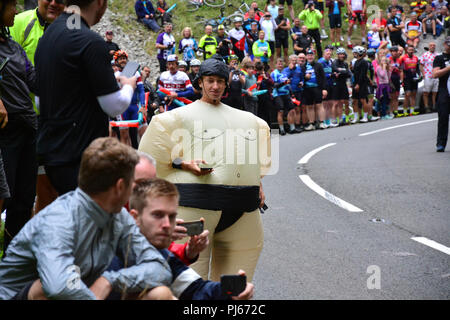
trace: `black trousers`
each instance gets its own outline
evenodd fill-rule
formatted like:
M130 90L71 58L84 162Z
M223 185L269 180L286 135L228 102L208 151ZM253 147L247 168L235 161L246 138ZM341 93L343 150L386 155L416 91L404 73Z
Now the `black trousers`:
M310 29L309 28L308 33L313 39L316 45L317 57L320 58L322 57L321 37L319 30L320 29Z
M78 186L78 176L80 165L80 163L74 163L70 164L56 166L45 166L45 170L48 177L51 183L60 196L68 192L75 190Z
M449 127L450 99L446 92L442 90L439 94L437 102L438 122L437 142L436 146L442 146L445 148L447 143Z
M4 240L4 251L13 238L22 228L31 217L36 193L37 168L36 145L36 130L24 123L20 122L10 122L5 128L0 130L0 147L3 160L5 173L10 192L10 198L6 199L4 205L4 209L6 209L5 233Z

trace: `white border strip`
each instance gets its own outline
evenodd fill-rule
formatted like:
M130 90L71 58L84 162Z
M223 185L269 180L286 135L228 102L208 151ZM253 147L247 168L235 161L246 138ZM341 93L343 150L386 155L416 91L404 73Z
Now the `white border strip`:
M404 127L418 124L430 122L439 120L436 118L433 119L425 120L414 122L409 123L395 126L385 128L360 134L358 135L360 136L366 136L381 132L390 130L402 127Z
M363 212L363 210L337 197L322 188L318 185L307 175L300 175L299 177L302 181L306 185L311 189L327 200L344 209L350 212Z
M450 255L450 248L436 242L427 238L423 237L412 237L411 239L425 245L442 252L448 254L446 255Z
M330 143L323 146L313 150L307 154L299 160L298 164L304 164L308 163L308 162L312 156L313 156L324 149L333 146L337 144L335 143Z

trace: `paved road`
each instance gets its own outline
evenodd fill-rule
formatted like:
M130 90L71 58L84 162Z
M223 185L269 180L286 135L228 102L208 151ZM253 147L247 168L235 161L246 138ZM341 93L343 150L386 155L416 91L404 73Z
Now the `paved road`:
M263 216L265 235L265 244L255 276L256 299L450 299L450 252L445 253L410 238L421 236L450 248L450 152L436 153L434 148L437 127L436 114L428 114L409 118L375 122L281 137L280 142L280 170L276 175L264 177L263 184L270 209ZM307 175L323 189L362 210L362 212L350 212L323 198L300 180L299 175ZM330 143L337 143L315 154L305 165L299 165L298 161L309 152ZM358 134L419 121L426 121L415 125L405 126L364 136ZM368 282L376 288L368 290Z

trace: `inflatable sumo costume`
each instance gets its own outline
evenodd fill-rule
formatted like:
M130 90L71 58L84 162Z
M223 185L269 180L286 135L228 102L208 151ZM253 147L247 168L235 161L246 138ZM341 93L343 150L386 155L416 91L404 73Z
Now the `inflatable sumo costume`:
M139 149L152 155L156 160L157 176L176 184L180 194L180 204L178 216L186 221L192 221L205 217L205 229L210 230L209 247L200 254L198 261L191 265L203 278L219 282L221 274L236 274L240 268L245 271L248 279L252 280L258 259L263 246L263 232L259 208L260 180L270 168L270 129L266 122L250 113L233 108L222 103L214 105L198 100L192 104L154 116L140 143ZM194 85L199 91L199 80L203 76L216 75L225 78L228 85L229 68L222 61L211 58L202 63ZM180 158L186 161L195 160L204 160L214 169L209 175L197 176L190 172L174 168L173 161Z

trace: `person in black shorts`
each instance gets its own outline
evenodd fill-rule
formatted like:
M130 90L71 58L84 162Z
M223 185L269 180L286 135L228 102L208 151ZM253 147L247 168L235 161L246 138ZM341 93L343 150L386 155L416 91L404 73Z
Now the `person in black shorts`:
M357 59L353 67L354 82L352 90L352 105L354 110L355 116L351 123L364 122L368 122L369 106L367 100L369 93L369 80L368 76L369 66L368 61L364 58L366 54L366 50L360 46L356 46L353 51ZM364 113L363 119L359 119L360 112L359 103L361 103Z
M278 15L275 21L277 27L275 30L275 43L276 53L277 59L281 57L281 47L283 47L283 55L284 63L287 64L288 62L289 37L290 27L290 22L288 18L284 17L284 7L280 6L278 10Z
M302 72L304 75L304 90L302 94L302 103L305 107L308 117L309 124L305 129L305 131L310 131L315 129L314 123L317 119L320 121L319 126L320 129L326 129L325 120L325 112L322 101L327 95L328 93L325 89L325 85L326 79L322 64L314 61L315 57L314 51L308 50L306 54L307 62L302 68Z
M439 90L437 102L438 120L438 127L436 149L437 152L444 152L447 143L448 135L450 104L449 88L450 62L450 36L447 36L444 43L444 49L443 54L436 57L433 63L433 78L439 78Z
M340 47L341 30L342 24L342 20L341 16L342 12L342 7L346 6L343 0L327 0L326 5L329 10L329 15L328 13L329 20L330 30L331 28L330 36L333 47Z
M284 3L287 2L288 8L290 15L290 16L293 21L295 17L294 13L293 4L292 6L293 0L279 0L279 2L280 6L284 7Z
M346 62L347 56L346 50L342 47L337 49L337 59L334 60L332 64L332 85L331 94L333 102L334 103L332 108L339 122L332 121L331 126L334 127L342 124L342 120L343 108L345 104L346 111L345 109L346 118L348 118L349 112L349 94L347 84L347 80L351 77L351 73L349 69L348 63Z

